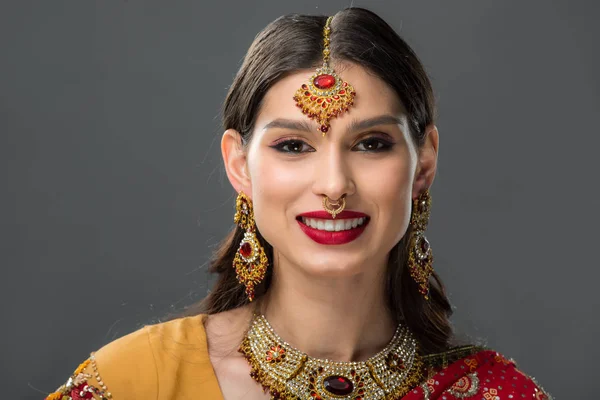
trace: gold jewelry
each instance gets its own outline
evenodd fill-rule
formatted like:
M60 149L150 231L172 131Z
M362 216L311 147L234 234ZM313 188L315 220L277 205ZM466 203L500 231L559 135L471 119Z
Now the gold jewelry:
M424 378L423 363L417 351L417 343L407 327L400 325L388 345L381 351L366 361L348 362L339 362L313 358L296 349L281 339L275 332L263 315L255 314L249 330L242 342L239 349L251 366L251 376L271 394L271 399L318 400L357 400L400 399Z
M296 92L293 98L296 102L297 106L302 109L302 113L315 120L320 125L319 129L324 137L330 126L329 120L339 115L348 110L353 103L356 94L354 88L339 77L329 65L329 61L330 51L329 47L330 41L330 24L333 17L329 17L326 22L323 33L324 38L323 61L323 66L317 69L315 73L311 76L307 84L303 84Z
M431 203L431 197L427 188L418 198L413 201L411 217L410 223L413 227L409 247L408 266L410 274L419 286L419 292L424 295L425 300L429 300L429 279L433 272L432 264L433 260L432 250L429 243L424 234L427 227L430 215Z
M343 196L339 199L337 201L333 202L325 195L323 199L323 207L327 212L331 214L333 219L335 219L338 214L342 212L346 205L345 196ZM333 208L331 207L336 207L338 208Z
M255 234L256 230L252 204L250 199L241 191L236 200L236 212L233 221L245 230L244 238L241 241L238 250L235 255L233 263L238 281L246 287L245 292L251 302L254 298L254 289L264 278L268 264L268 260L263 247L259 243Z

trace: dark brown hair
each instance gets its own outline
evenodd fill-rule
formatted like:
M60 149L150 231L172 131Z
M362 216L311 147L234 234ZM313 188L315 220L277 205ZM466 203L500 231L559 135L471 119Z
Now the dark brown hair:
M399 97L407 113L411 134L418 148L424 143L425 127L435 121L435 103L430 81L422 65L411 48L389 25L374 13L360 8L349 8L335 14L331 24L331 62L352 62L369 70L390 86ZM291 73L320 66L322 62L322 35L327 16L293 15L279 17L258 34L248 51L228 93L223 110L223 129L236 129L241 134L244 145L250 141L262 100L269 89L279 80ZM409 227L405 235L391 251L387 269L386 291L389 309L398 322L406 323L419 340L422 350L426 353L442 351L449 347L453 329L449 321L452 310L439 277L435 273L430 282L430 301L425 301L405 266L408 258L408 245L412 227ZM213 314L236 308L248 303L243 286L238 283L232 265L234 257L244 233L241 228L235 227L216 250L209 270L219 275L217 282L207 297L200 303L189 309L186 314L203 313ZM267 276L255 292L257 300L265 293L271 282L272 268L268 268ZM273 260L273 249L258 232L258 239L270 260Z

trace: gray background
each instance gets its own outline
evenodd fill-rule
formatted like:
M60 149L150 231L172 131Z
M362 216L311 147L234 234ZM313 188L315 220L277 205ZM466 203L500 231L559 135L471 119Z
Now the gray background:
M329 14L351 4L347 1L221 1L209 4L201 1L1 1L0 6L0 148L2 194L0 202L2 398L39 399L62 383L91 350L202 298L210 281L205 268L211 251L232 225L234 194L223 173L219 147L219 107L253 35L277 16L291 12ZM438 175L432 189L433 209L428 235L436 258L435 265L447 285L456 310L454 320L460 333L487 339L490 346L517 360L522 370L536 377L557 399L597 399L598 381L596 336L600 333L597 246L598 203L597 162L599 105L598 2L589 1L415 0L411 1L354 1L382 15L415 49L431 75L439 101L440 154Z

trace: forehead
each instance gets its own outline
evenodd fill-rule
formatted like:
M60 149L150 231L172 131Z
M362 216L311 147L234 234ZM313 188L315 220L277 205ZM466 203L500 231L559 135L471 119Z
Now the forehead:
M356 64L346 63L333 66L337 74L355 88L356 95L353 104L346 113L331 119L332 130L337 126L347 124L351 120L372 118L384 114L399 116L405 114L405 110L400 100L394 91L383 81L371 72ZM303 115L293 99L295 93L301 85L307 82L314 73L314 69L301 71L291 74L280 80L269 89L263 100L256 124L259 128L275 118L308 118ZM317 123L311 120L316 129Z

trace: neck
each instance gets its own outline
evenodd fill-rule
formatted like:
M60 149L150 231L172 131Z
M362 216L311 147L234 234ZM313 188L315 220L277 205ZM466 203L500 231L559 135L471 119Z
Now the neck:
M381 260L380 265L370 265L366 272L358 275L340 278L316 276L310 276L290 265L274 265L273 279L267 293L261 303L261 310L277 334L288 343L311 357L345 362L350 361L364 361L384 348L391 340L397 326L386 304L385 297L385 264L388 260Z

